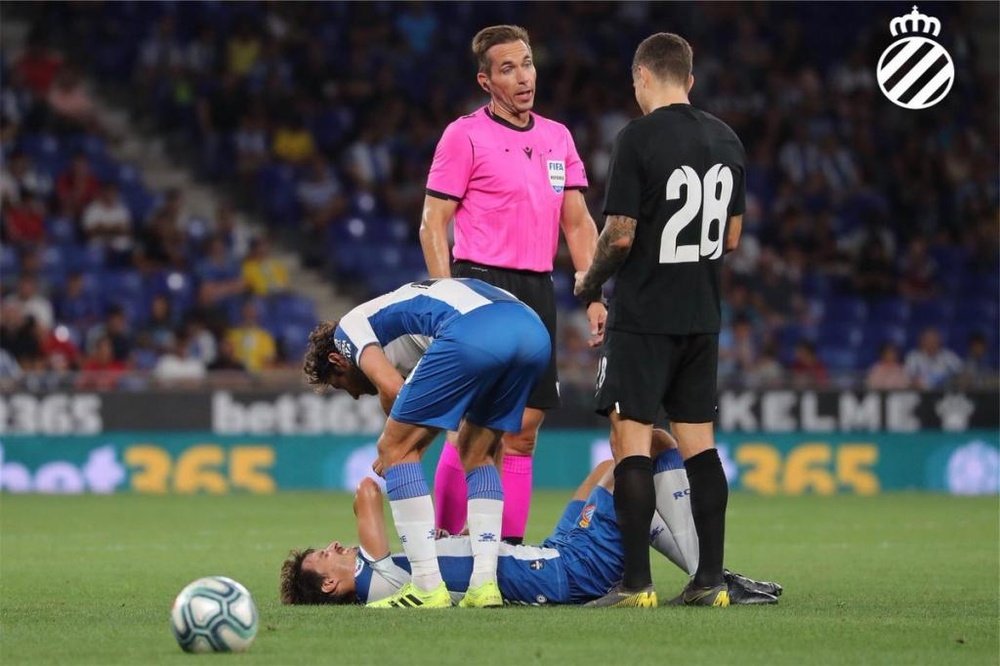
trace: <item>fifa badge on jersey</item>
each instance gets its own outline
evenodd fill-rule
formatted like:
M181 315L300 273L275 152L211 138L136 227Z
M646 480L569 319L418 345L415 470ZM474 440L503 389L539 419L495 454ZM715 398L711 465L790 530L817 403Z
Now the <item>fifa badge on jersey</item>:
M894 18L890 23L890 32L894 38L903 35L883 52L877 64L877 82L884 95L894 104L906 109L915 110L928 108L940 102L950 91L955 79L955 68L949 52L931 37L937 37L941 30L941 22L936 18L920 13L915 5L909 14Z
M589 527L597 505L589 504L582 509L578 526L585 529Z
M549 180L553 190L557 193L562 193L564 190L566 178L565 165L564 161L560 160L548 160L547 165Z

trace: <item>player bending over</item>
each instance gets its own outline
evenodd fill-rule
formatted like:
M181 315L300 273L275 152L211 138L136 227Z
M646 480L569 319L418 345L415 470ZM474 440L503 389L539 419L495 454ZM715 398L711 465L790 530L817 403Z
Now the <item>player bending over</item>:
M552 534L539 546L500 544L497 578L504 601L511 604L582 604L600 597L620 582L624 566L623 551L612 498L614 478L609 460L594 469L574 494ZM323 549L292 550L281 570L281 599L284 604L369 603L398 594L410 579L410 564L404 555L390 554L383 514L383 498L377 483L367 478L359 487L354 504L360 547L347 547L335 541ZM657 510L650 527L650 545L690 575L697 569L698 544L690 512L686 474L672 438L665 430L655 430L654 435ZM437 559L443 579L454 600L463 598L473 565L472 547L468 535L436 540ZM733 604L775 604L783 589L776 583L760 582L726 571L726 579ZM403 606L413 603L403 596L394 601Z

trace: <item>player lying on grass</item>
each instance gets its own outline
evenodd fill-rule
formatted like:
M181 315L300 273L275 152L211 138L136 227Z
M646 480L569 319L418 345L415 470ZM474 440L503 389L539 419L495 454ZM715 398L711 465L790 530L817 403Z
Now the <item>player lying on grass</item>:
M461 605L475 607L499 606L504 602L495 577L502 524L503 492L496 461L503 432L520 432L526 401L550 361L551 350L548 332L537 314L510 293L476 279L436 279L408 284L356 307L336 322L322 322L311 332L302 370L312 385L345 390L356 399L363 394L378 395L388 418L377 443L378 457L373 469L384 478L394 524L412 571L411 579L393 597L374 602L386 607L449 607L452 601L439 569L435 541L435 513L420 458L441 430L458 431L457 446L466 471L467 511L474 563Z
M540 546L500 544L497 578L504 601L513 604L582 604L600 597L620 582L624 564L622 546L612 498L614 478L610 459L597 467L579 487L552 533ZM410 565L404 556L390 554L383 514L383 497L377 483L367 478L359 487L354 504L360 547L349 547L335 541L323 549L292 550L281 570L281 599L284 604L322 604L371 603L394 595L410 580ZM690 575L697 567L698 545L690 512L686 475L671 435L658 429L654 433L654 462L656 471L657 509L650 530L650 545ZM474 561L468 535L436 540L439 568L453 600L463 598ZM733 604L774 604L783 589L777 583L760 582L726 571L726 579ZM408 604L404 595L396 603Z

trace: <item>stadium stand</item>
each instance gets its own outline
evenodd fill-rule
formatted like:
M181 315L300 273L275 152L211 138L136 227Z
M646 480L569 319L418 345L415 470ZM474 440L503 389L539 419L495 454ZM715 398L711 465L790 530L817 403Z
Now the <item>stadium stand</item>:
M492 22L521 22L532 31L540 73L537 110L569 124L590 172L589 206L599 216L611 141L636 110L623 62L652 27L687 35L699 56L693 102L724 118L744 140L749 158L748 205L743 246L727 260L721 381L732 386L791 381L796 385L862 386L890 342L901 360L916 351L923 332L935 328L944 348L967 358L942 385L996 381L1000 279L998 239L997 90L990 85L996 65L978 57L973 37L977 28L966 7L940 6L949 26L945 39L961 76L938 114L893 112L875 87L874 67L894 5L752 5L707 4L699 12L671 3L461 3L392 5L388 3L182 3L57 3L18 8L58 31L58 43L73 45L71 53L56 54L39 31L19 58L3 53L4 241L0 269L9 309L41 297L57 302L57 329L87 358L95 334L120 307L132 332L148 326L154 296L166 298L176 326L195 315L218 340L240 317L242 295L204 287L231 281L243 256L205 230L178 222L167 193L147 191L135 166L110 159L103 130L91 115L76 66L121 99L215 186L264 218L273 236L299 248L305 263L365 298L417 277L425 270L416 234L426 172L439 133L454 117L479 105L467 43L478 27ZM259 302L256 316L293 364L316 314L313 304L282 287ZM560 359L565 383L585 393L594 375L594 357L580 347L581 316L572 296L569 263L563 255L556 284L563 309ZM827 27L845 11L873 29L852 52ZM38 365L24 356L5 317L3 346L26 370ZM23 275L37 276L37 294L19 297ZM990 104L972 103L986 90Z

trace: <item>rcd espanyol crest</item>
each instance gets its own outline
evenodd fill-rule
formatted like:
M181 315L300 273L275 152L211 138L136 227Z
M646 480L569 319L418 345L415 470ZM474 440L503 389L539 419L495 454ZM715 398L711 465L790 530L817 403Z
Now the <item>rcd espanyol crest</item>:
M910 14L895 18L890 23L890 31L894 37L904 35L892 44L882 53L877 66L877 81L884 95L896 105L910 110L924 109L935 105L945 97L954 83L955 70L952 58L944 47L929 37L937 37L942 29L938 19L922 14L915 5Z

